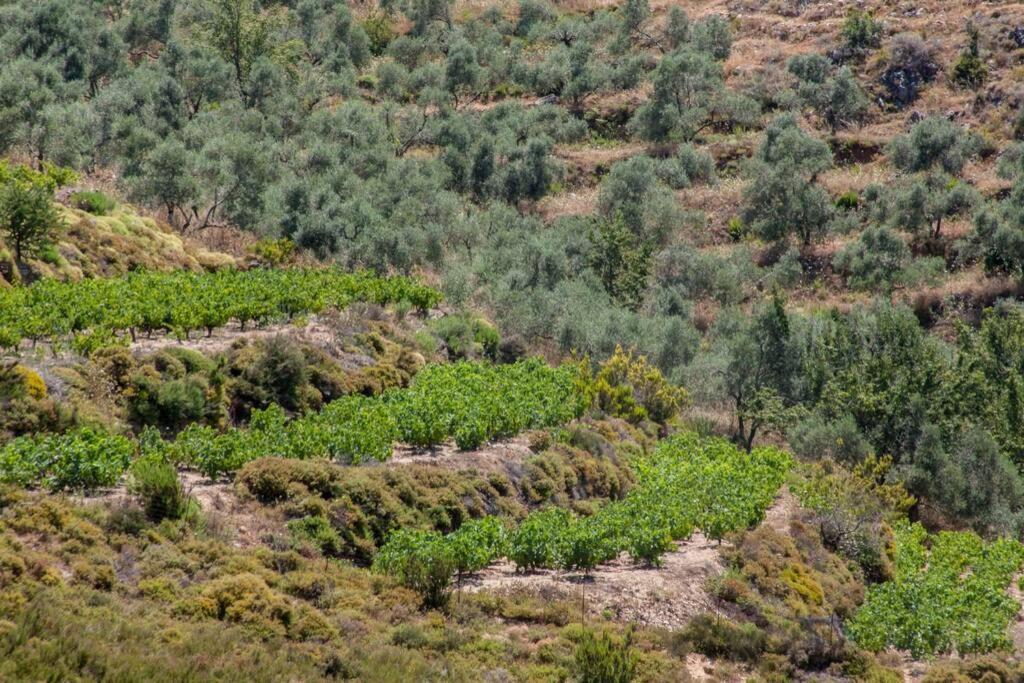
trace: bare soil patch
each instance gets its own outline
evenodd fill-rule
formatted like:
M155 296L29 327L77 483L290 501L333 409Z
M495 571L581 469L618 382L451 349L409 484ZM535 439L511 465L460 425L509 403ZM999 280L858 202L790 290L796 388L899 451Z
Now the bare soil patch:
M718 544L698 533L665 556L663 566L655 568L635 564L624 554L614 561L598 568L586 576L580 572L539 571L525 574L517 572L509 561L496 565L467 580L463 587L467 591L487 590L498 593L515 593L525 590L579 602L580 612L574 618L585 614L588 620L608 614L616 620L666 628L681 628L696 614L714 609L714 601L705 588L707 580L724 572L725 568L721 561Z
M512 481L518 481L522 476L523 465L526 460L534 455L529 446L527 437L521 435L510 439L487 444L478 449L466 451L461 450L451 441L430 449L417 448L402 444L397 445L391 458L378 466L397 467L412 465L425 465L438 466L457 471L469 470L484 473L495 473L507 475Z

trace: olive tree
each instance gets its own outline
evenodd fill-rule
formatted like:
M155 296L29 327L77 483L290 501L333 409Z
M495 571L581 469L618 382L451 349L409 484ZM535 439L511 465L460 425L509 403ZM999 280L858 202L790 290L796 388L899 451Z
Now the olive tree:
M752 125L757 122L760 112L755 101L726 89L721 64L709 53L683 47L665 56L659 63L652 75L653 90L649 100L638 109L630 124L634 132L646 139L656 141L676 139L690 140L704 129L717 125Z
M763 239L774 241L785 240L794 234L805 247L827 231L834 212L829 196L816 182L818 175L832 166L832 154L827 145L803 132L792 116L784 116L775 120L767 129L765 139L752 161L751 168L751 180L744 192L743 220L746 226Z
M940 238L943 220L968 212L975 206L979 196L975 190L957 177L967 162L977 152L979 141L959 126L942 117L931 117L918 122L908 134L896 138L889 147L889 159L904 177L898 186L882 194L881 214L892 225L916 234L924 233L933 239Z

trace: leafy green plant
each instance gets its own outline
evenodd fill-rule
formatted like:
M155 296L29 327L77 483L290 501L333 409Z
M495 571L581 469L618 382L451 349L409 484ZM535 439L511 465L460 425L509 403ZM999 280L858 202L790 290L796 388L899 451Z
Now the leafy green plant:
M70 195L69 200L72 206L78 209L83 210L94 215L104 216L110 214L117 206L117 202L101 191L79 191Z
M858 10L851 10L845 19L842 30L842 35L848 47L855 50L864 50L879 47L881 43L882 29L881 23L874 18L871 13Z
M107 434L88 427L62 434L23 436L9 442L0 449L0 482L29 486L38 483L56 491L67 489L86 490L116 485L128 466L137 449L133 441L121 436Z
M574 653L573 664L577 679L582 683L627 683L633 680L636 674L638 659L632 645L633 633L628 629L622 638L616 638L606 631L597 636L589 629L582 633Z
M321 516L307 516L295 520L289 521L287 527L294 542L300 545L305 544L310 544L323 554L327 556L334 556L340 554L342 547L342 543L340 535L331 525L329 520Z
M161 457L150 455L136 459L132 464L130 470L129 491L139 498L147 517L152 521L158 522L164 519L181 519L186 513L189 506L189 499L173 465Z
M982 653L1011 647L1006 628L1021 606L1005 592L1024 562L1024 545L1015 540L1001 539L988 543L972 532L941 532L931 536L918 524L902 523L895 528L895 575L892 581L870 587L864 604L849 624L849 634L862 647L874 651L890 646L908 650L916 657L955 651L959 653Z
M451 579L458 565L451 548L439 533L404 529L394 532L374 560L374 570L394 576L400 583L420 594L426 607L440 607L447 603L450 596Z
M529 515L516 529L510 533L508 555L509 559L516 564L517 568L524 571L553 567L557 560L557 542L564 529L569 525L571 518L566 510L559 508L552 508Z
M290 319L297 315L344 308L355 300L383 304L406 301L423 310L438 304L441 294L406 277L379 278L366 272L349 273L340 269L292 269L277 270L259 269L244 271L225 269L210 273L175 272L171 273L135 272L119 278L83 280L75 283L43 279L27 287L0 290L0 338L11 347L25 337L50 340L56 343L85 333L108 337L127 332L134 338L137 333L168 330L185 339L195 330L211 331L234 320L244 328L248 323ZM47 218L47 230L53 226Z
M979 32L973 23L968 23L966 30L969 39L968 46L962 51L953 67L952 77L955 82L961 86L973 89L977 89L984 83L988 76L988 68L980 57L978 44L979 38Z

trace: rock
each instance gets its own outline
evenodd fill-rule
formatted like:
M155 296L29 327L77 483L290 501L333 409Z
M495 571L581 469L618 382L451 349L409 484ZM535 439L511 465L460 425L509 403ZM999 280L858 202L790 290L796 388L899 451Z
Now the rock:
M881 83L886 87L889 93L889 99L901 107L907 106L916 99L920 82L916 74L907 70L896 68L891 68L882 75Z
M1010 33L1010 38L1014 41L1018 48L1024 48L1024 26L1016 26Z
M557 95L551 94L542 97L537 99L534 103L535 106L548 105L555 104L559 101Z

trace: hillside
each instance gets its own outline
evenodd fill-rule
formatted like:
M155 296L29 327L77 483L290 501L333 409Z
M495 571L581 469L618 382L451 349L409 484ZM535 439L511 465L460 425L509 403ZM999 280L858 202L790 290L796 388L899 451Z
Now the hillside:
M0 10L0 680L137 681L866 681L1024 681L1024 88L1024 4L995 2L756 0L430 0L346 3L335 0L10 0Z
M148 216L142 215L130 205L120 204L100 215L62 203L54 203L60 228L46 250L23 262L24 272L15 263L13 251L0 235L0 272L4 285L17 284L27 275L30 279L45 278L71 280L122 275L134 270L149 270L164 271L179 270L200 271L232 266L236 261L231 256L207 249Z

